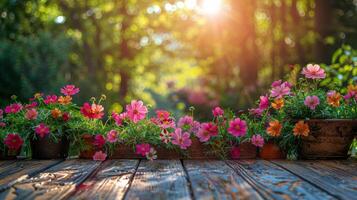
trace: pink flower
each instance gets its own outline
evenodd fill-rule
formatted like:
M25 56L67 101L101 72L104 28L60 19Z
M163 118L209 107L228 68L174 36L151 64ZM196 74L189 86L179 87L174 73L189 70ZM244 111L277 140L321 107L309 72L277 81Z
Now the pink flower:
M133 100L132 99L131 104L127 105L126 108L127 113L130 119L131 120L135 123L136 123L141 120L145 118L147 113L148 113L148 110L146 106L144 106L142 101Z
M119 114L114 112L112 114L113 121L114 120L116 125L119 126L121 126L123 121Z
M236 137L243 136L246 134L247 130L247 128L246 121L239 119L241 118L236 118L230 122L230 125L228 129L228 132L232 135Z
M275 81L272 85L273 86L271 90L270 96L274 98L281 98L286 95L288 95L290 94L291 84L289 82L285 82L279 85L276 85L281 82L279 79L279 81Z
M143 144L137 144L136 147L136 154L144 156L146 156L147 153L150 152L151 147L150 144L145 143Z
M269 99L267 95L263 96L260 96L259 109L264 110L268 108L269 106Z
M161 133L160 134L160 138L163 143L168 144L170 141L171 143L171 133L165 129L162 129Z
M0 122L0 126L1 128L6 127L6 123L4 122Z
M25 114L25 118L28 120L36 120L38 115L38 113L36 109L33 108L28 110L27 111Z
M240 157L240 148L238 147L232 147L231 152L230 150L230 155L232 159L239 159Z
M91 106L89 103L84 103L80 110L83 115L84 116L90 119L99 119L103 117L104 113L104 109L102 105L97 104L93 103Z
M8 147L8 149L12 150L16 150L20 149L23 143L24 143L23 139L17 134L15 133L13 134L8 134L4 140L4 144Z
M154 161L152 160L157 159L157 153L155 149L154 148L150 148L150 151L146 153L146 158L151 161Z
M218 127L212 123L202 123L200 128L196 135L200 140L202 142L207 142L210 138L210 137L219 135L218 134Z
M174 133L171 134L172 140L172 144L174 144L180 146L181 149L187 149L187 147L191 146L192 142L190 138L190 134L187 132L182 133L182 129L181 128L177 128Z
M225 115L224 114L224 110L223 109L219 107L215 107L212 111L214 117L217 117Z
M80 91L80 89L75 87L75 85L66 85L65 87L61 88L61 93L65 95L66 96L72 96L76 94Z
M170 113L168 111L164 110L157 110L156 113L158 119L162 120L170 118Z
M39 137L40 135L40 138L43 138L50 133L50 128L43 123L40 123L37 127L36 125L35 132Z
M118 139L118 132L115 130L110 130L107 134L107 141L111 143L115 143Z
M200 127L200 123L196 121L194 121L192 117L187 115L185 116L180 118L178 122L178 127L185 131L191 132L191 133L193 132L194 133L198 131Z
M53 104L57 102L58 97L55 95L47 95L45 100L44 98L44 102L47 106L49 104Z
M264 143L264 139L263 138L261 135L255 134L257 135L253 135L251 139L251 143L257 147L263 147Z
M160 121L159 122L158 126L161 128L165 129L170 128L175 128L176 124L175 126L175 121L171 118L166 118L168 119L164 119Z
M25 105L25 109L29 109L37 107L38 103L36 102L32 102L32 103Z
M18 103L13 103L15 104L11 104L8 106L6 106L5 111L5 113L9 114L10 113L17 113L21 111L23 107L22 104Z
M98 148L100 149L105 145L106 141L104 137L105 136L103 136L100 134L96 134L94 138L94 140L93 145L94 145Z
M305 105L311 109L311 110L315 110L316 106L317 106L321 103L320 102L318 97L314 95L315 96L307 96L304 102L304 106Z
M98 161L105 161L107 156L107 154L101 151L96 152L93 156L93 160Z
M3 114L4 112L1 108L0 111L0 119L4 118L3 117Z
M249 109L249 113L254 116L259 117L262 115L263 111L262 109L258 108L252 108L254 109Z
M315 64L316 65L310 64L307 65L307 66L303 68L302 74L305 75L306 78L315 79L324 79L326 75L325 74L324 68L323 70L319 65Z
M282 80L277 80L275 81L271 84L272 89L273 87L277 87L281 85L282 84Z

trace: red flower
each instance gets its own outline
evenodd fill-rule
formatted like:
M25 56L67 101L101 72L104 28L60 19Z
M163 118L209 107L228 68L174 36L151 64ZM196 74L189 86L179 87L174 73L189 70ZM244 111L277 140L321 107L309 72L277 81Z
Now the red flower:
M48 95L47 95L45 100L44 98L44 103L47 104L53 104L57 102L58 97L55 95Z
M66 85L65 87L61 88L61 93L67 96L72 96L76 94L80 91L80 89L75 87L75 85Z
M240 148L238 147L232 147L230 154L232 159L239 159L240 157Z
M39 124L38 126L36 126L35 130L36 134L40 136L42 138L43 138L50 133L50 128L43 123Z
M104 114L104 109L102 105L97 104L93 103L91 106L89 103L84 103L80 110L82 114L86 117L90 119L101 119Z
M106 141L104 137L105 136L103 136L99 134L97 134L94 139L93 145L94 145L98 148L100 149L105 145Z
M64 122L67 122L70 118L70 114L66 112L62 114L62 118Z
M23 143L23 139L17 134L15 133L13 134L8 134L6 138L4 140L4 144L11 150L16 150L20 149Z
M15 104L12 104L6 107L5 109L5 113L9 114L10 113L17 113L21 111L23 107L22 104L18 103L13 103Z

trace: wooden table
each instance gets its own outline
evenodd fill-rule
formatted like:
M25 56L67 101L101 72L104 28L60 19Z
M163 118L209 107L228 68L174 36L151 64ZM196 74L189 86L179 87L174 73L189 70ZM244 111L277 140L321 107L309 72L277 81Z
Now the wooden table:
M146 199L150 200L165 199L319 199L341 199L352 200L357 199L357 162L349 161L288 161L242 160L235 161L201 160L158 160L152 161L142 160L110 160L103 162L87 160L70 159L63 161L56 160L44 161L29 160L7 161L0 161L0 199Z

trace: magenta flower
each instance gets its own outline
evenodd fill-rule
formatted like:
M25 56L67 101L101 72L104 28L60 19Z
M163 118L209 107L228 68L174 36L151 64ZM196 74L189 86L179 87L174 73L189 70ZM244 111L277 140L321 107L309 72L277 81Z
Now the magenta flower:
M58 97L55 95L47 95L45 100L44 98L44 102L47 106L49 104L53 104L57 102Z
M273 88L279 86L282 84L282 80L277 80L275 81L271 84L272 89Z
M275 83L271 84L275 86L273 87L272 87L271 91L270 96L274 98L281 98L286 95L289 95L290 94L291 84L287 82L285 82L279 85L276 84L278 83L273 84ZM278 82L280 82L279 80Z
M12 150L16 150L20 149L23 143L24 143L23 139L17 134L15 133L13 134L8 134L4 140L4 144L8 147L8 149Z
M246 121L239 119L241 118L236 118L230 122L230 125L228 129L228 132L232 135L236 137L243 136L246 134L247 130L247 128Z
M315 96L307 96L304 102L304 106L305 105L311 109L311 110L315 110L315 109L320 103L319 99L318 97L314 95Z
M171 134L172 140L172 144L174 144L178 146L180 146L181 149L187 149L190 145L191 147L192 142L190 138L190 134L187 132L183 132L182 134L182 130L181 128L177 128L174 133Z
M200 128L196 135L200 140L202 142L207 142L210 138L210 137L219 135L218 134L218 127L212 123L202 123Z
M6 127L6 123L4 122L0 122L0 126L1 128Z
M315 79L324 79L326 75L324 69L322 69L319 65L315 64L316 65L310 64L307 65L307 66L303 68L302 73L306 78Z
M35 132L40 138L43 138L50 133L50 128L43 123L40 123L37 127L36 125Z
M192 117L187 115L182 117L181 117L178 122L178 128L180 128L184 131L192 132L195 133L199 130L200 126L200 123L196 121L194 121Z
M217 117L225 115L224 114L224 110L223 109L219 107L215 107L212 111L214 117Z
M25 118L28 120L36 120L38 115L38 113L36 109L32 108L33 109L28 109L26 113L25 114Z
M120 115L120 114L113 112L112 115L113 120L114 120L116 125L119 126L121 126L123 122L123 120Z
M96 152L93 156L93 160L96 161L105 161L107 156L107 154L101 151Z
M76 94L80 91L80 89L75 87L75 85L66 85L65 87L61 88L61 93L65 95L66 96L72 96Z
M151 147L150 144L145 143L143 144L137 144L136 147L136 154L143 156L147 156L145 155L150 152Z
M106 138L108 142L113 143L115 143L118 139L118 132L115 130L110 130L107 134L107 138Z
M9 114L10 113L17 113L21 111L23 107L22 104L18 103L13 103L15 104L10 104L10 105L5 107L5 113Z
M27 104L25 105L25 109L29 109L34 108L38 106L38 103L37 102L33 102L29 104Z
M231 159L239 159L240 157L241 151L240 153L240 148L238 147L232 147L231 151L230 152Z
M103 136L100 134L96 134L94 138L94 140L93 145L94 145L98 148L100 149L105 145L106 141L104 137L105 136Z
M249 109L249 113L254 116L258 117L262 116L263 110L259 108L251 108L253 109Z
M264 110L268 108L269 106L269 99L267 95L263 96L260 96L259 109Z
M148 113L148 110L146 106L144 106L142 101L133 100L132 99L131 104L127 105L126 108L127 114L130 119L131 120L135 123L136 123L145 118L147 113Z
M251 139L251 143L257 147L263 147L264 143L264 139L261 135L257 134L255 135L253 135Z

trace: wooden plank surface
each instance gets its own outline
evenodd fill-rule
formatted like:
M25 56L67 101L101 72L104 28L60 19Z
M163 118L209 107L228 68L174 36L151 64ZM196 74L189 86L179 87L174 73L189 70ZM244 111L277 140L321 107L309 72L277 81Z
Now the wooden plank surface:
M191 184L193 192L193 196L197 199L262 199L258 192L254 190L251 186L230 167L226 163L222 161L198 161L191 160L187 161L184 161L184 166L188 174Z
M16 162L16 160L0 160L0 166L1 168Z
M60 160L25 160L21 161L13 162L8 165L0 167L0 191L2 191L10 187L14 184L20 181L35 175L36 174L40 172L61 162Z
M168 199L172 200L175 199L191 199L190 192L184 170L180 161L178 160L157 160L153 161L141 160L138 168L130 188L125 198L130 200L135 199L147 200Z
M342 160L336 160L330 161L322 160L324 161L319 161L319 164L322 164L327 166L331 168L343 170L344 171L354 175L355 176L357 176L357 163L356 161Z
M318 161L273 161L278 165L302 178L307 181L323 189L329 193L341 199L349 200L357 198L357 176L349 173L341 169L333 168L322 164Z
M267 161L261 160L253 160L247 161L241 160L243 161L226 161L231 166L250 184L266 199L331 199L335 199L325 192L304 181L300 178L285 170Z
M31 178L27 178L18 183L14 185L10 188L0 193L0 199L64 199L75 190L75 187L84 181L100 164L100 162L93 161L89 160L67 160L44 171L38 174Z
M126 190L127 190L139 163L139 160L108 160L101 165L100 168L96 174L94 174L84 182L77 187L77 191L70 199L121 199L124 197Z

